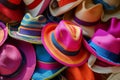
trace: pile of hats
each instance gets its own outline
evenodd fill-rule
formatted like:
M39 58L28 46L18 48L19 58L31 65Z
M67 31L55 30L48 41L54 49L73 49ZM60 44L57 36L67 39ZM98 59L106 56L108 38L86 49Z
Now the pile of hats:
M0 0L0 9L1 7L0 14L0 80L120 80L120 46L119 48L120 42L120 0Z

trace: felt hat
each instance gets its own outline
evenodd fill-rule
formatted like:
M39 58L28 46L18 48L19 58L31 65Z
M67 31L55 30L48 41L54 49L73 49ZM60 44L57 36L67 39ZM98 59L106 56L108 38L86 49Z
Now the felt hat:
M7 80L30 80L31 77L34 71L36 64L36 58L35 51L32 45L28 43L12 39L11 40L9 39L10 42L7 42L4 44L3 45L0 49L0 79Z
M1 7L0 12L1 13L3 14L10 19L10 22L13 22L11 21L16 22L20 22L22 19L25 13L25 10L24 5L21 0L0 0L0 9ZM2 19L1 18L1 20L2 20Z
M36 55L37 59L37 63L36 68L33 74L32 79L33 80L49 80L55 77L59 74L64 70L67 68L68 67L66 67L55 60L50 56L46 50L43 45L35 45Z
M17 39L25 41L30 43L37 44L41 44L41 31L44 26L45 25L47 20L46 19L43 15L40 15L35 17L31 16L31 14L30 13L26 13L23 19L24 20L22 20L20 25L18 25L18 29L15 29L17 26L16 27L8 25L9 29L9 35L14 38Z
M71 22L66 20L62 20L58 23L60 24L54 23L49 23L43 28L41 36L43 45L44 45L46 49L53 58L62 64L66 65L67 66L79 66L83 64L87 61L89 56L89 52L87 50L84 46L84 42L82 34L82 29L78 26Z
M67 79L68 80L95 80L94 74L90 68L88 67L87 63L83 64L82 66L74 67L70 67L65 70L65 76Z
M48 6L50 2L50 0L23 0L27 7L29 12L30 12L32 16L37 16L42 14Z
M98 4L96 3L101 3L103 5L104 13L101 18L102 21L105 22L109 20L110 18L115 17L120 19L120 14L119 16L120 12L120 0L93 0L93 3Z
M68 12L64 14L64 18L62 19L67 20L69 20L77 24L78 25L80 25L83 30L83 35L89 37L90 39L93 35L97 27L97 23L98 25L100 23L100 19L103 13L103 8L101 4L96 4L98 5L93 4L91 0L88 0L84 1L75 8L75 10Z
M8 36L8 29L4 23L2 22L0 22L0 46L2 46L6 40Z
M120 66L116 66L108 64L102 61L97 59L94 55L91 54L91 55L88 60L88 65L91 70L96 73L103 74L113 73L117 73L120 72Z
M116 37L108 32L104 30L100 29L99 28L93 36L91 40L87 42L90 44L86 46L92 54L96 56L97 58L98 59L108 64L115 65L116 66L120 66L120 57L119 59L120 55L119 57L120 47L119 46L120 42L120 38L118 37Z
M83 0L51 0L50 4L49 5L50 13L54 16L59 16L69 11L79 5Z

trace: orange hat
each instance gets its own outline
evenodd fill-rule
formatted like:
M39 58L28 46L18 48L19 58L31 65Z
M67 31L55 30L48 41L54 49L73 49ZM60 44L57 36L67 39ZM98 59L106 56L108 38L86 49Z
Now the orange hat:
M95 80L94 74L88 66L86 62L84 65L77 67L69 67L65 72L65 76L67 79L68 80Z

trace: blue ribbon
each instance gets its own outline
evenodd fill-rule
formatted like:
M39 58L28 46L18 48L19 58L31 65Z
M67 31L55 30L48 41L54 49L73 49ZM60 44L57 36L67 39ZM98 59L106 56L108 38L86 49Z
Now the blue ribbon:
M120 64L120 54L118 54L118 55L107 50L95 44L94 42L90 41L89 40L89 45L94 49L97 55L111 62L118 63ZM112 45L111 44L111 46L112 46Z
M59 50L64 54L69 56L73 56L77 55L80 51L80 49L77 51L68 51L64 49L61 45L59 45L54 36L54 34L53 32L51 36L52 40L52 41L55 47Z

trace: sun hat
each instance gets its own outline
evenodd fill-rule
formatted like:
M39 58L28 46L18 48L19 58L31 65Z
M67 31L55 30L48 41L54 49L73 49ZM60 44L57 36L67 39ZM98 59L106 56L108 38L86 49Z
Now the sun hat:
M8 29L3 22L0 22L0 46L2 46L6 40L8 36Z
M68 11L69 11L79 5L83 0L51 0L50 5L49 3L49 7L50 13L54 16L59 16L67 12Z
M88 67L87 63L83 64L82 66L74 67L70 67L65 70L65 76L67 79L68 80L95 80L94 74L90 68Z
M35 16L37 17L32 17L30 13L26 13L23 19L24 20L22 20L20 25L18 25L18 29L17 30L14 28L17 28L9 25L8 24L9 30L8 28L9 32L9 35L14 38L17 39L21 40L34 44L41 44L41 31L44 26L45 25L47 20L46 19L43 15Z
M60 24L54 23L48 23L43 29L41 35L42 42L46 49L53 58L62 64L68 66L79 66L83 64L87 61L89 56L89 52L87 50L84 46L83 44L84 42L82 34L82 29L78 26L71 22L66 20L62 20L58 23Z
M6 17L10 19L11 20L7 22L20 22L22 19L25 13L25 10L24 5L21 0L0 0L0 13L1 13L6 16ZM2 20L1 18L0 20Z
M5 80L30 80L31 77L34 71L36 63L36 58L35 51L32 45L28 43L12 39L9 38L9 41L8 41L4 44L3 45L0 49L0 79Z
M115 73L116 73L120 72L120 66L117 66L111 65L99 60L93 55L91 53L91 55L88 60L88 65L90 69L94 72L101 74Z
M37 16L42 14L48 6L50 2L50 0L23 0L27 7L29 12L30 12L32 16Z
M32 80L49 80L55 77L59 74L64 70L67 68L68 67L66 67L55 60L50 56L46 50L43 45L35 45L36 54L37 60L37 65L32 77Z
M120 0L93 0L93 1L95 4L100 3L103 5L104 13L101 18L102 21L105 22L109 20L110 18L115 17L120 19L120 14L119 16L120 12Z
M76 7L74 11L71 11L64 14L64 20L69 20L77 24L78 25L80 25L83 30L83 35L91 38L93 35L96 29L98 23L99 24L100 23L100 19L103 13L103 8L101 4L96 4L96 5L91 2L93 1L89 0L85 0L87 1L84 1Z
M120 38L118 37L113 36L113 35L106 31L101 29L98 29L91 39L91 40L88 41L89 45L86 45L87 49L89 49L90 53L91 53L97 57L97 59L98 59L108 64L115 65L116 66L120 66L120 62L119 55L120 50L119 46L120 42Z
M108 80L120 80L120 73L114 73L110 75L107 79Z

